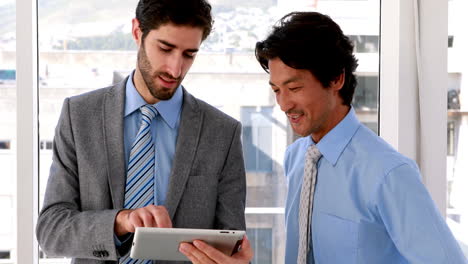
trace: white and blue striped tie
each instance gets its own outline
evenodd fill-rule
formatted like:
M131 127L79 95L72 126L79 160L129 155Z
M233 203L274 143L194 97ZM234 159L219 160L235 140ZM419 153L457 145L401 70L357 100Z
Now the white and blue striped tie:
M151 134L151 120L157 115L157 111L152 105L143 105L140 109L142 115L141 124L135 140L131 148L127 172L124 206L127 209L134 209L144 207L148 205L154 204L154 178L155 152L153 140ZM141 260L131 259L128 254L120 259L120 264L135 263L142 264L153 263L149 260Z
M299 222L299 246L298 251L297 264L314 263L314 260L308 260L307 257L312 246L311 233L312 233L311 226L313 207L314 193L317 180L317 163L322 155L316 145L312 143L308 148L305 156L304 173L300 196L299 215L298 224Z

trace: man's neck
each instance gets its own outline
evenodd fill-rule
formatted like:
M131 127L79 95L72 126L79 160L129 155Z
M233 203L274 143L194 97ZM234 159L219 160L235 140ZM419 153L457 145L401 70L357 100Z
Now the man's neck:
M135 70L133 77L133 82L137 91L148 104L155 104L160 101L159 100L151 95L147 86L137 66Z
M314 143L317 143L327 134L343 120L349 112L351 108L350 106L346 105L340 104L335 110L331 116L330 116L325 128L323 129L318 133L313 133L312 132L311 137Z

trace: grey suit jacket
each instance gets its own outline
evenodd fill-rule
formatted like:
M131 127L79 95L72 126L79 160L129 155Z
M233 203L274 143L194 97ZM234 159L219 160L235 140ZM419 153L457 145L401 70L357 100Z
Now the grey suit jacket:
M54 137L53 156L43 207L40 213L36 229L37 238L42 249L48 256L63 256L73 258L73 263L114 263L122 253L117 250L114 243L114 220L116 215L123 207L126 176L123 138L124 122L125 89L126 79L117 85L65 99ZM186 228L245 229L245 220L244 215L246 188L245 173L240 135L241 131L241 124L215 108L195 98L184 89L183 102L180 125L168 191L165 205L173 222L174 227Z

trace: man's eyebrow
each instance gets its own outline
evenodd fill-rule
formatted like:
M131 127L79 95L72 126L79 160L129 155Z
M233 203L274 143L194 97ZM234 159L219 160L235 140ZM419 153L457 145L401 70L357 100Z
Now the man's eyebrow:
M177 48L177 46L171 43L161 39L157 39L158 41L159 42L171 48ZM186 52L195 53L199 51L199 49L189 49L185 50Z
M293 77L283 82L282 85L286 85L292 82L298 81L301 79L298 77ZM270 86L277 86L277 85L270 81L269 82Z
M174 48L177 46L164 40L158 39L157 38L158 42L159 42L163 44L172 48Z

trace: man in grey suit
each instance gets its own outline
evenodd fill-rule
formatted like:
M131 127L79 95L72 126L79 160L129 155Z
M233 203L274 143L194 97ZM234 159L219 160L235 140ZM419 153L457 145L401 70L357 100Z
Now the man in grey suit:
M138 57L136 69L124 81L113 86L65 99L54 139L53 160L43 206L37 224L37 237L42 250L49 256L73 257L73 263L135 263L127 256L132 240L132 234L136 227L166 227L246 230L244 215L246 190L245 174L240 137L242 124L213 107L195 98L180 85L192 64L202 41L208 36L212 27L211 6L204 0L139 0L136 11L136 17L132 21L132 35L138 47ZM136 151L139 140L148 140L147 150ZM140 175L132 169L134 165L149 169ZM132 199L143 201L135 206ZM150 155L143 158L139 159L136 155ZM142 109L150 109L151 116ZM238 257L245 253L240 250ZM250 247L244 243L244 248Z

